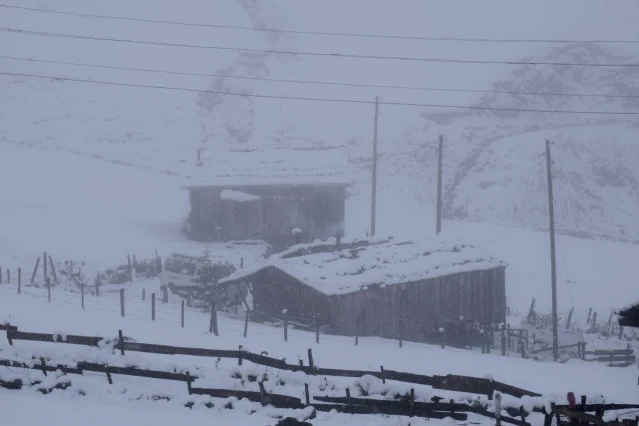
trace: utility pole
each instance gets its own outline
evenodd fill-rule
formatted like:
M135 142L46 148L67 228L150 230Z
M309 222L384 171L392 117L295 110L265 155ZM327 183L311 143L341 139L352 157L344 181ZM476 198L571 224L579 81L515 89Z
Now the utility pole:
M372 180L371 208L371 221L370 236L373 237L375 236L376 228L376 204L377 170L377 164L378 156L377 152L378 126L379 104L379 97L376 97L375 106L374 132L373 143L373 157Z
M553 188L552 183L552 165L550 149L550 141L546 140L547 177L548 183L549 210L550 230L551 269L552 289L552 310L553 344L553 352L554 360L557 361L559 357L558 344L558 327L557 304L556 264L555 255L555 236L554 213Z
M443 165L443 135L439 135L439 149L438 170L437 193L437 201L436 224L436 234L439 234L441 232L442 210L442 187Z

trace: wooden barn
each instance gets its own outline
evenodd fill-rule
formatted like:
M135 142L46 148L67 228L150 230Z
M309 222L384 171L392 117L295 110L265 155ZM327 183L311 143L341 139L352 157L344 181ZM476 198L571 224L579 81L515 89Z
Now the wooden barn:
M267 263L248 270L240 271L220 282L224 285L250 285L253 299L253 318L258 321L280 318L285 309L289 318L311 323L317 320L336 334L397 338L400 334L405 340L426 341L439 333L439 329L462 319L485 324L505 322L506 316L505 265L467 245L446 243L439 241L428 244L398 243L390 240L360 245L333 242L332 249L312 250L313 245L307 246L309 250L300 250L299 246L271 258Z
M278 251L297 243L304 243L336 236L343 232L345 211L346 189L348 185L343 176L344 167L337 167L346 160L342 153L333 163L337 153L332 150L312 151L272 150L268 151L216 152L215 159L203 163L201 172L189 179L184 187L190 193L190 212L186 228L189 238L200 241L260 240L268 242Z

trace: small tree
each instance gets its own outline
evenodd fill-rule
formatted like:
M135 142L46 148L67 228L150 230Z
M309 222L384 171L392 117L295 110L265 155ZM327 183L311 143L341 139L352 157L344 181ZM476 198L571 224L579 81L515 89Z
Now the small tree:
M211 293L218 306L226 305L228 301L226 301L224 292L218 287L217 282L221 279L230 275L236 271L235 266L227 261L213 263L208 247L205 247L203 254L199 259L196 268L193 281L198 284L202 290L199 294L199 298L207 302Z

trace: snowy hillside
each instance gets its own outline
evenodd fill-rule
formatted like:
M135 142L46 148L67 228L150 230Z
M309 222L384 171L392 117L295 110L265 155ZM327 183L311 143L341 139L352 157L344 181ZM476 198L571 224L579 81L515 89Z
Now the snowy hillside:
M632 214L639 206L633 194L639 179L637 145L632 142L638 120L633 116L614 116L472 111L453 109L382 106L380 117L380 183L393 193L393 203L431 211L437 134L446 135L445 216L449 218L539 228L547 227L543 193L545 175L540 157L545 137L555 140L558 229L575 235L639 241L639 224ZM522 109L635 111L639 98L609 98L477 93L317 84L323 82L527 93L638 95L637 68L604 68L441 63L324 57L150 45L10 33L3 33L1 56L178 72L174 74L0 59L2 71L255 95L307 97L372 101L378 94L383 101L452 105L493 106ZM373 105L288 100L93 84L5 75L0 77L0 141L56 151L180 176L194 164L196 148L347 145L352 167L360 179L352 194L367 192ZM227 0L219 3L191 2L188 8L162 2L152 10L134 2L84 3L61 2L19 3L30 7L161 20L305 31L464 37L579 39L633 39L633 22L621 19L637 10L631 1L613 10L595 2L517 6L495 0L494 5L514 17L504 21L489 8L468 5L461 16L454 4L438 5L436 10L418 1L405 2L400 9L381 2L352 2L335 16L329 4L300 6L292 3ZM507 61L633 63L638 59L629 44L476 43L314 35L174 25L73 16L3 8L0 23L7 28L122 39L286 51ZM265 81L261 78L316 82L312 84ZM571 19L572 5L580 9L580 20ZM362 10L368 10L367 20L358 19ZM388 16L403 20L399 27Z

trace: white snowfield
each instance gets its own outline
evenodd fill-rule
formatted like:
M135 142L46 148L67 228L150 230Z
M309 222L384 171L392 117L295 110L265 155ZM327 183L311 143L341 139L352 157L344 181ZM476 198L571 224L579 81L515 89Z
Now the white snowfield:
M316 366L331 368L378 370L381 365L388 369L430 375L453 374L486 377L543 394L537 403L546 403L552 400L563 403L568 391L587 395L591 401L604 399L609 402L635 403L636 379L633 369L610 368L602 364L571 360L564 364L545 363L500 356L405 342L403 348L397 347L397 342L375 338L360 338L359 346L355 346L351 338L322 335L319 344L315 343L314 334L290 329L288 342L284 342L282 330L250 323L247 338L242 337L243 321L223 314L219 316L220 337L208 333L208 313L188 309L185 328L180 328L178 305L158 304L157 322L150 321L148 302L141 302L135 288L158 285L153 282L138 282L127 292L127 317L119 317L117 295L106 293L100 297L86 296L84 311L79 307L79 295L58 290L54 292L53 301L48 303L42 290L27 287L21 296L6 286L0 287L0 320L18 326L20 330L55 333L63 336L73 334L114 337L121 328L125 335L139 342L234 350L241 346L254 353L267 352L269 356L295 362L298 358L306 361L307 349L312 348ZM113 412L120 416L137 415L123 420L127 424L153 420L166 411L198 424L213 413L222 421L232 421L248 425L276 424L275 415L304 416L301 411L277 410L244 401L212 400L207 397L188 397L185 383L113 375L114 385L108 385L105 375L93 373L82 376L50 373L45 384L71 380L72 387L44 396L31 389L16 391L0 390L0 398L12 407L4 415L20 424L35 424L36 416L50 409L56 413L70 410L85 413L86 406L94 408L96 418L102 413ZM267 374L266 391L303 398L304 383L309 383L311 396L330 395L343 397L346 387L350 388L353 396L359 396L364 388L372 397L387 398L415 387L416 400L427 401L434 395L461 401L486 400L485 396L435 390L428 387L389 381L384 385L376 378L354 379L310 376L256 366L247 361L239 368L235 359L218 360L194 357L111 352L110 347L90 348L59 343L15 341L13 347L4 338L0 342L0 358L29 362L33 356L51 358L50 364L74 365L78 361L105 363L114 366L134 366L164 371L190 372L201 377L192 386L257 391L259 387L248 376ZM345 424L408 425L408 418L319 414L313 425ZM1 367L0 378L5 380L25 376L21 369ZM531 406L534 399L505 397L505 404ZM494 422L471 414L471 420L488 425ZM44 379L39 372L31 370L27 374L33 379ZM170 401L149 401L152 396L168 397ZM533 414L530 421L541 424L543 417ZM196 402L192 411L182 406L186 402ZM52 419L53 424L63 424L57 413ZM233 402L233 411L221 408L229 402ZM209 410L202 405L212 401L216 406ZM426 424L424 420L413 419L410 424Z
M255 264L253 268L241 270L220 281L221 283L240 280L265 268L274 267L299 280L303 283L327 295L344 294L366 289L370 286L384 286L423 280L475 270L485 270L507 265L491 257L484 255L470 246L459 243L451 243L439 240L433 240L417 244L410 242L394 242L373 245L352 250L346 249L295 257L282 258L276 255L262 264Z

